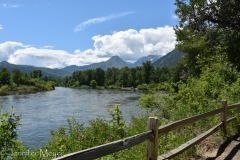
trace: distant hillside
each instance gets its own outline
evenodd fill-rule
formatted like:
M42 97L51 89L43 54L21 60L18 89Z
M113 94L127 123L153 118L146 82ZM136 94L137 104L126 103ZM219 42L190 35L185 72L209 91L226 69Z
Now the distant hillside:
M23 72L25 72L29 74L32 70L41 70L43 75L43 76L60 77L70 76L71 74L71 72L60 70L62 69L53 69L42 67L37 67L25 65L19 65L11 64L5 61L1 61L3 62L0 62L0 70L3 67L7 68L11 73L14 69L19 69Z
M170 52L153 63L154 67L170 66L172 66L176 65L176 64L184 55L184 53L180 51L179 51L176 49L174 49L174 50Z
M114 56L108 60L103 62L97 63L92 64L83 66L78 66L74 65L63 68L62 69L62 70L67 71L74 72L72 71L81 70L86 70L91 69L102 68L103 70L107 70L107 68L113 68L111 67L121 68L129 65L119 57L118 56Z
M181 58L184 54L184 53L179 51L175 49L164 56L162 57L159 55L151 55L139 58L134 64L127 63L117 56L114 56L108 60L103 62L82 66L71 65L61 69L53 69L42 67L37 67L25 65L19 65L11 64L5 61L0 62L0 69L3 67L7 68L10 72L17 68L21 70L23 72L25 72L29 74L32 70L41 70L44 76L60 77L71 76L73 71L80 70L86 70L91 69L102 68L103 70L107 70L107 68L115 67L120 69L121 68L126 66L131 67L141 66L143 62L149 60L153 62L154 67L170 66L174 66Z
M143 62L150 61L153 63L158 60L158 59L162 57L161 55L147 55L149 56L144 56L140 58L132 65L133 67L140 66L141 66Z

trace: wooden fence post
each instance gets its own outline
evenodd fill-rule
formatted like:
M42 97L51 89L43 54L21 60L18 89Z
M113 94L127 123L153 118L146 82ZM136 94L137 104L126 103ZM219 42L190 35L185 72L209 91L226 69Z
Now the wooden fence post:
M226 100L222 100L221 102L221 106L223 109L223 111L221 113L221 122L223 122L223 125L222 130L225 136L227 133L226 125L227 117L227 101Z
M156 117L150 117L148 118L147 127L147 131L152 130L154 135L154 138L153 138L149 140L147 140L146 147L146 159L149 160L157 160L158 154L158 118Z

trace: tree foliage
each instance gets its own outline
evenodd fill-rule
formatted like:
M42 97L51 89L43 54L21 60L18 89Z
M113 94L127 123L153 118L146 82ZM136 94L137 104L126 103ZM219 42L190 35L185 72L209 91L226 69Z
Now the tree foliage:
M238 63L240 59L239 49L240 41L240 2L236 0L187 0L176 0L175 4L177 8L175 12L179 19L179 25L175 27L175 31L177 38L177 48L183 52L187 53L186 58L187 63L195 72L199 73L203 66L208 65L215 61L222 62L229 61L234 67L240 70L240 64Z
M62 82L57 83L65 86L72 87L79 87L84 88L89 87L92 80L95 80L98 86L96 87L117 88L125 87L142 88L146 88L145 85L152 84L156 84L162 82L167 82L169 83L174 82L178 82L186 73L191 74L186 66L182 62L176 66L170 67L166 67L166 66L154 68L154 67L151 61L145 61L142 66L138 66L134 68L124 67L120 69L114 67L110 68L105 71L100 68L86 70L84 71L80 70L73 72L72 76L66 77L62 79Z
M0 72L0 86L5 85L9 85L10 84L10 80L11 74L7 69L3 67Z
M10 110L6 112L2 112L2 106L0 106L0 159L6 159L10 154L11 156L12 150L13 150L17 148L19 143L17 140L17 127L20 123L20 116L15 115L13 108Z
M12 81L18 85L19 86L22 81L22 74L20 70L18 69L16 69L12 71Z

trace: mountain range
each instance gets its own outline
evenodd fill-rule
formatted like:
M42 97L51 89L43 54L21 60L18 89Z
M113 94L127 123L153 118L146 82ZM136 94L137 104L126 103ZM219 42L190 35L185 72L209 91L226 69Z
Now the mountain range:
M72 74L69 72L65 71L61 69L54 69L42 67L38 67L26 65L19 65L8 63L7 61L4 61L0 62L0 68L4 67L11 72L15 69L19 69L23 72L25 72L29 74L32 70L41 70L43 75L45 76L54 77L62 77L69 76Z
M132 63L132 67L141 66L143 62L150 61L153 63L162 57L161 55L147 55L149 56L144 56L140 58L133 64Z
M131 67L141 66L143 62L150 60L153 63L154 67L170 66L174 66L181 58L184 54L184 53L174 49L174 50L170 52L164 56L158 55L150 55L139 58L135 63L128 63L122 60L120 57L116 56L111 57L109 60L103 62L91 64L90 65L80 66L73 65L65 67L61 69L54 69L42 67L37 67L25 65L19 65L11 64L5 61L0 62L0 68L4 67L8 69L11 73L14 69L19 69L23 72L25 72L29 74L32 70L41 70L43 75L43 76L58 77L63 77L72 75L72 71L73 72L77 70L86 70L91 69L102 68L103 70L107 70L107 68L115 67L120 69L121 68L126 66Z

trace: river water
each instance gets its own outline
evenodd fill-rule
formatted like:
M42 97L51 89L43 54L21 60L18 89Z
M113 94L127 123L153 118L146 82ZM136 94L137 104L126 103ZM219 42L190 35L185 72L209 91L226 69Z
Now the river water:
M122 112L124 119L129 123L131 115L138 116L144 112L139 107L135 107L141 95L140 92L113 90L76 89L60 87L56 87L54 91L40 92L36 93L36 94L18 95L0 96L0 103L3 107L3 111L5 111L13 105L18 115L21 114L21 118L20 122L21 124L18 128L19 139L25 143L29 148L40 148L44 144L51 138L50 131L51 129L56 130L62 125L66 125L68 117L74 114L77 120L81 123L88 124L88 121L94 119L99 116L103 116L107 119L111 118L108 112L109 108L113 107L116 103L120 104L120 109Z

